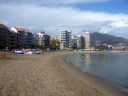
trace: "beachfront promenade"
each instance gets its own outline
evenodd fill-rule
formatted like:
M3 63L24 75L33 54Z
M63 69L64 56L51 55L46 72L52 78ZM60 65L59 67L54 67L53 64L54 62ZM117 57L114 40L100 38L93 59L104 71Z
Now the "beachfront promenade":
M7 53L7 59L2 59L2 55L0 58L0 96L128 96L128 95L122 92L117 90L110 86L105 86L109 84L102 83L101 85L98 81L100 80L94 78L88 74L85 74L85 78L74 68L68 65L68 63L64 60L64 56L69 55L67 54L72 54L74 53L66 52L45 52L42 54L37 55L33 55L17 54ZM97 83L98 85L93 86L93 83Z

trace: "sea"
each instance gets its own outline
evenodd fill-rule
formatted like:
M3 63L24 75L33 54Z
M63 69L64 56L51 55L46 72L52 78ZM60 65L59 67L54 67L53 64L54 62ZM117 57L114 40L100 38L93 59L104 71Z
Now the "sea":
M71 63L74 66L78 68L83 72L87 72L100 78L106 82L123 91L128 92L128 53L85 53L87 54L83 53L84 54L80 53L82 54L77 54L71 55L67 57L67 61Z

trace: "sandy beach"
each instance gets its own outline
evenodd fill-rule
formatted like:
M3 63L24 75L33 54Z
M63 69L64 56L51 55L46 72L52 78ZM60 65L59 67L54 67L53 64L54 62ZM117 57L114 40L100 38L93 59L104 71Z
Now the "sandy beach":
M116 88L108 84L96 77L87 73L82 72L78 69L74 67L68 62L65 60L66 56L72 54L76 54L76 52L44 52L43 54L35 55L19 54L7 53L7 59L2 59L2 55L0 58L0 96L128 96L128 93L123 92Z

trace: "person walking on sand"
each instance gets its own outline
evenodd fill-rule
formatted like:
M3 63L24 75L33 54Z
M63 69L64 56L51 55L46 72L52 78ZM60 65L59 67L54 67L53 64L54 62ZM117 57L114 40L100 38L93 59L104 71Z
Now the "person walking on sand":
M3 52L3 59L6 59L6 53L4 49Z

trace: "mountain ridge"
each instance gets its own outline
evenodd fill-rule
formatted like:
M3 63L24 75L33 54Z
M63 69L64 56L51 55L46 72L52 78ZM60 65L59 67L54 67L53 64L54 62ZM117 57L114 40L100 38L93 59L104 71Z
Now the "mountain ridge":
M102 45L104 43L112 45L112 44L125 43L128 45L128 39L121 37L114 36L109 34L105 34L97 32L94 32L90 34L91 42L90 40L92 46L93 45L94 47L95 43L96 40L101 40Z

